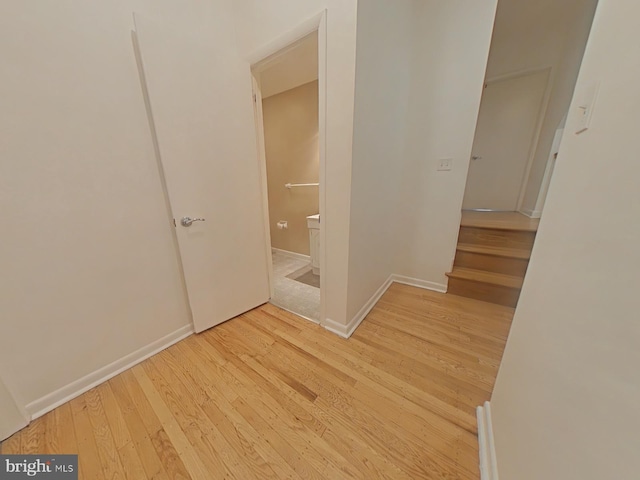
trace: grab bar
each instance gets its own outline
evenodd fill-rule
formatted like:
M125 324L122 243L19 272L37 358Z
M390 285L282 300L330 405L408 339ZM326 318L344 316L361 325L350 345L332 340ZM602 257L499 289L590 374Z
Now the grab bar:
M287 183L286 185L285 183L285 188L290 189L294 187L300 187L315 186L319 186L319 183L315 183L297 184Z

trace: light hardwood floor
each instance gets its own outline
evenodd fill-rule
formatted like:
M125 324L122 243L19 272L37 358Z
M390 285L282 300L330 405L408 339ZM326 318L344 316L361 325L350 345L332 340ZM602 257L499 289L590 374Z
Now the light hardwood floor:
M344 340L307 321L268 304L199 335L194 335L40 418L1 444L3 453L78 453L82 479L262 479L266 478L365 479L479 479L475 408L490 397L514 310L484 302L393 284L350 339Z

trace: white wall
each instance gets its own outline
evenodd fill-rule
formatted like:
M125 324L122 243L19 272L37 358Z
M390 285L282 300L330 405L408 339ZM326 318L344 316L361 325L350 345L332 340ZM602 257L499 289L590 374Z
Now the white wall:
M279 56L272 62L270 62L268 67L260 72L260 87L263 100L271 96L290 90L318 79L318 33L314 32L303 39L293 48L289 50L284 54Z
M637 479L640 465L637 448L640 443L640 348L640 323L638 319L638 272L640 268L640 242L638 181L640 177L638 121L640 72L639 35L637 27L640 5L634 0L600 0L593 28L578 81L577 90L528 271L491 402L499 472L502 480L575 479ZM596 80L602 82L590 130L575 136L576 106L583 90Z
M372 295L394 271L394 253L398 247L395 219L398 208L398 193L401 188L401 165L405 144L405 136L409 97L413 0L401 0L390 2L383 0L367 0L358 3L358 24L352 178L348 302L348 318L353 318Z
M9 391L0 378L0 441L1 441L7 438L15 432L27 425L28 421L26 414L22 411Z
M335 322L346 324L347 284L349 249L349 233L354 94L356 31L356 0L300 0L293 2L289 0L233 0L237 21L237 37L240 50L248 56L327 8L327 71L326 102L326 205L322 220L326 235L326 262L323 281L325 286L323 293L326 304L326 317Z
M232 20L224 2L125 0L113 2L87 2L80 0L42 0L36 5L18 0L8 0L0 3L0 76L2 80L0 119L0 203L3 207L0 290L1 294L0 374L21 405L28 404L191 323L183 291L171 229L153 150L131 39L133 10L191 29L224 33L233 43Z
M498 5L496 20L487 69L487 78L491 79L500 76L529 70L552 67L552 82L548 108L545 114L523 201L523 210L530 214L534 211L544 172L555 132L565 115L572 97L575 83L594 12L598 0L567 0L560 2L553 0L543 0L535 2L523 2L516 0L501 0Z
M395 273L429 282L435 286L446 286L445 272L449 271L453 261L459 227L461 207L488 56L497 0L466 1L462 0L430 0L415 2L414 17L412 69L407 124L407 140L402 169L402 186L398 193L401 197L396 235L399 242ZM453 158L453 170L448 172L436 171L438 159Z

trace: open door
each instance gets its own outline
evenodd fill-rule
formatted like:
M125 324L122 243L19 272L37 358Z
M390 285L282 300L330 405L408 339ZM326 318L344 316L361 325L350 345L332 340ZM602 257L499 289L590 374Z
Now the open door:
M268 301L269 289L266 243L262 214L262 198L259 163L257 159L250 67L236 53L233 38L221 39L204 38L193 32L179 32L135 14L135 33L142 67L143 87L148 97L150 116L173 216L195 330L200 332Z

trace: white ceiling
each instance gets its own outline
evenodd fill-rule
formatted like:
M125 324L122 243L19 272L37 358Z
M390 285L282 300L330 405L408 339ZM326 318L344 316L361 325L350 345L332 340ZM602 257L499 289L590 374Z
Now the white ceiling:
M302 39L293 46L280 53L275 54L272 59L269 59L265 69L261 69L260 77L262 97L266 98L291 89L318 79L318 42L317 31Z

